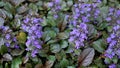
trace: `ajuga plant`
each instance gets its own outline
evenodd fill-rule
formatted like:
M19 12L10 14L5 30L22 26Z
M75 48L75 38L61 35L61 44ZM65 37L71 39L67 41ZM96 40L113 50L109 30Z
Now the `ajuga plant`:
M41 40L42 34L43 34L42 30L42 26L41 25L42 19L40 18L32 17L28 17L26 16L25 20L24 18L22 25L21 23L21 28L24 32L28 33L27 40L25 44L27 48L26 49L26 50L31 52L31 56L34 57L35 57L38 52L42 47L42 43L43 43Z
M0 0L0 68L87 68L85 67L92 68L120 68L120 4L118 0Z

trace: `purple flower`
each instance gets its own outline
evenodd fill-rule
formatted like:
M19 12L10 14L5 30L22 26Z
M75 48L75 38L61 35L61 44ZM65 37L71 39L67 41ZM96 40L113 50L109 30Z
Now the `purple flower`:
M89 22L88 18L84 16L82 18L83 23L84 22Z
M10 47L10 43L8 42L7 42L4 44L8 47Z
M74 21L72 22L75 27L77 25L77 21L76 20L72 20Z
M31 43L31 40L27 40L26 44L27 48Z
M106 20L106 21L110 22L108 21L111 21L111 17L107 17Z
M8 40L9 40L11 36L9 35L11 34L6 34L5 38Z
M116 14L119 16L120 14L120 10L117 10Z
M108 44L109 43L113 40L109 37L107 39Z
M115 9L110 7L109 10L109 12L113 12L114 10Z
M15 36L13 39L14 42L17 42L17 40Z
M34 45L38 45L39 44L38 40L36 40L32 43L34 43Z
M87 8L87 11L91 11L91 8Z
M60 0L55 0L55 3L58 4L60 3Z
M74 41L74 37L70 37L69 40L69 42L73 42Z
M115 34L111 34L110 36L111 38L115 38L117 36Z
M97 2L101 2L101 0L97 0Z
M76 40L75 43L75 48L78 49L80 48L80 42Z
M96 9L94 13L95 17L96 16L100 14L100 10L98 9Z
M116 26L113 27L113 28L116 32L120 27L119 25L118 25Z
M97 6L97 4L93 3L92 4L93 8L96 8Z
M80 23L80 27L84 30L87 30L87 25L84 23Z
M14 47L14 48L19 49L20 48L16 43Z
M54 19L57 19L58 17L59 16L55 14L54 17Z
M52 7L53 6L53 2L49 2L48 5L50 7Z
M38 45L35 45L36 48L41 49L41 45L37 44Z
M38 18L34 18L33 21L33 23L37 23L41 20Z
M36 55L38 52L38 50L33 50L31 55L32 57L36 57Z
M117 20L117 24L120 24L120 20Z
M81 36L81 38L87 39L87 38L86 34L83 33L79 36Z
M119 48L116 52L117 56L118 54L119 60L120 58L120 50Z
M24 23L28 23L30 20L28 17L24 20L23 21Z
M88 14L87 13L86 17L90 17L92 15Z
M75 8L75 12L78 13L79 13L80 10L77 8Z
M33 31L37 29L36 26L32 26L31 29L32 31L33 29Z
M109 64L109 68L117 68L115 64L111 64L110 66Z
M113 49L109 48L106 50L105 56L111 59L113 58L114 55L115 57L115 52L114 54Z
M112 47L116 45L117 41L113 40L109 43L109 47Z

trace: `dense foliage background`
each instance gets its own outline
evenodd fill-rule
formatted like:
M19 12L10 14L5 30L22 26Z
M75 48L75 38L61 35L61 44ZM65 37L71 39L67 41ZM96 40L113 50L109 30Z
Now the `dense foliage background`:
M120 68L120 1L118 0L0 0L0 68Z

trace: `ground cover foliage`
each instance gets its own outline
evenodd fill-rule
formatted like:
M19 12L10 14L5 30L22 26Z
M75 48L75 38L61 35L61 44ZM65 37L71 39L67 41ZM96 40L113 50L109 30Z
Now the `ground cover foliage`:
M0 0L0 68L120 68L120 1L118 0Z

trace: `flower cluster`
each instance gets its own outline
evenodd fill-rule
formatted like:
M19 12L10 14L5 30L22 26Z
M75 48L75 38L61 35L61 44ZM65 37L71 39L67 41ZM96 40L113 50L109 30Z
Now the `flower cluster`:
M115 25L113 28L113 32L109 35L111 36L107 38L107 42L109 45L107 51L106 49L106 53L105 56L109 58L113 58L116 54L120 59L120 47L119 49L120 45L119 46L120 42L120 24L117 24L119 25Z
M48 7L50 7L51 12L49 13L53 14L53 16L56 20L58 17L58 12L60 12L61 8L61 0L54 0L48 3Z
M16 38L14 34L12 34L12 30L8 27L10 26L0 26L1 33L0 34L2 38L3 36L4 44L5 46L9 48L19 48L19 46Z
M76 46L75 46L77 49L81 47L82 46L84 46L84 42L87 38L88 31L87 28L88 30L87 23L91 21L95 22L92 20L98 19L96 18L100 15L100 11L97 6L97 5L100 1L98 3L86 4L88 3L83 3L79 1L79 2L73 5L73 10L72 19L70 23L73 27L72 31L70 32L70 36L69 40L70 42L74 42Z
M112 58L117 57L119 60L120 58L120 15L119 17L120 13L120 10L116 10L115 8L109 8L108 18L107 16L106 21L111 22L110 24L113 28L112 27L112 32L111 32L109 37L107 39L108 46L107 50L106 50L104 55L106 55L104 56L110 59L114 59ZM113 64L108 67L110 68L116 68L115 65L114 66ZM106 60L105 63L107 63Z
M32 57L35 57L39 50L39 49L43 48L41 47L42 43L41 39L42 35L42 28L40 24L42 21L42 19L41 18L37 18L33 17L32 18L26 17L23 21L23 25L22 23L21 27L24 31L28 33L26 44L26 48L27 46L26 50L28 51L32 51L31 54Z
M84 46L84 42L87 38L88 31L87 30L87 25L84 23L80 23L80 24L77 28L73 28L73 29L70 33L70 37L69 41L71 42L75 41L75 46L76 44L75 48L77 49L83 46Z
M73 16L72 14L73 19L71 23L72 24L75 26L79 24L80 22L84 23L91 22L89 21L94 20L99 16L100 12L100 11L97 6L97 3L87 4L88 3L83 3L79 2L79 3L74 4L73 9ZM92 18L93 18L93 19L92 20ZM78 22L79 22L79 23L78 24Z
M109 68L116 68L116 65L115 64L111 64L110 66L109 64Z

